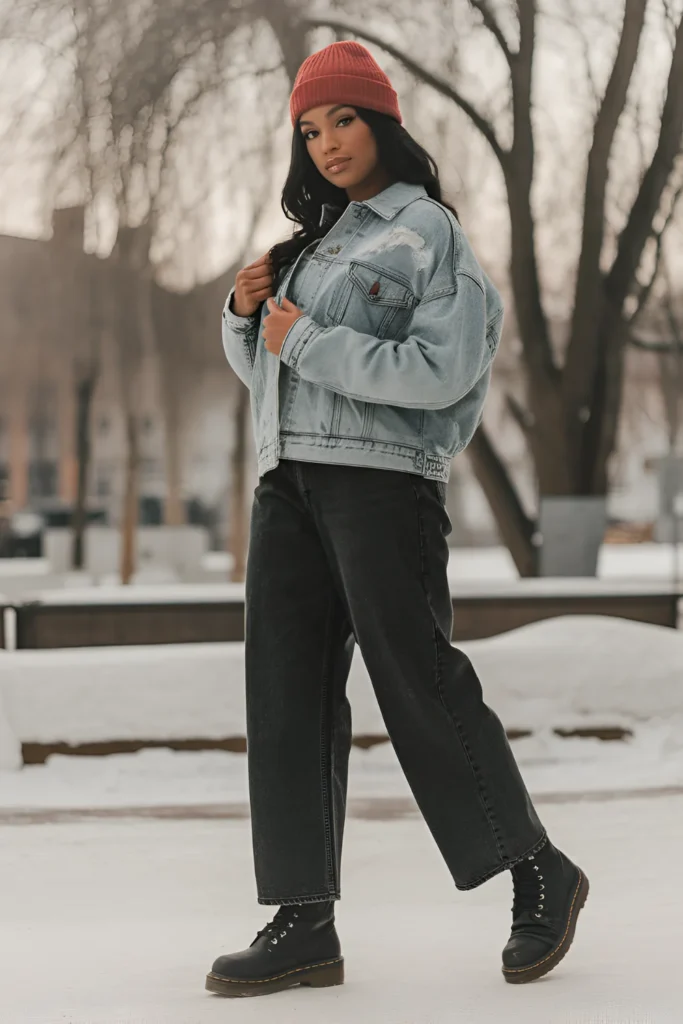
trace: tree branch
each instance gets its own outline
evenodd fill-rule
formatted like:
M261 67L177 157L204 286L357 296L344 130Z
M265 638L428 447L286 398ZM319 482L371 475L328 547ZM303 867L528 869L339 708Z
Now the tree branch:
M657 212L663 192L681 148L681 137L683 133L683 15L677 29L658 142L653 158L643 178L641 186L627 222L619 238L617 255L605 282L606 295L616 311L621 312L624 302L632 287L645 245L650 235L652 222Z
M512 106L514 131L512 148L504 170L511 224L511 275L516 315L530 379L530 402L534 415L541 421L540 406L549 401L555 404L559 393L559 372L554 360L549 328L542 301L535 238L535 224L531 201L535 160L535 142L531 117L536 23L536 0L518 0L520 47L511 66Z
M628 343L633 347L649 353L663 355L681 353L683 347L678 339L673 339L666 341L648 341L639 337L630 331L627 338Z
M526 514L504 464L494 448L484 427L480 425L467 449L475 473L493 512L501 538L510 551L519 573L524 577L535 576L537 572L536 555L533 538L536 529L535 524Z
M448 84L445 80L430 72L411 56L379 36L359 26L350 25L336 19L320 16L301 19L301 23L305 29L310 29L324 27L354 35L381 49L398 61L417 78L454 102L469 118L489 144L501 166L505 170L509 154L500 142L494 127L460 92Z
M662 263L664 249L663 244L665 234L673 220L679 200L683 194L683 181L674 192L668 212L660 229L651 231L651 236L655 241L655 252L653 269L649 280L646 284L641 286L638 294L636 307L628 322L632 324L637 320L647 303L659 274Z
M599 307L603 281L600 271L600 260L604 239L606 195L609 159L617 126L624 108L637 56L644 23L647 0L626 0L621 36L613 67L594 126L593 139L587 165L582 232L582 245L578 267L573 317L564 375L564 389L570 411L585 403L592 386L596 363L599 357L595 310Z
M533 418L529 412L524 408L512 394L508 393L505 396L505 400L508 411L518 425L525 436L528 437L529 432L533 424Z
M471 6L480 13L484 25L496 39L509 65L515 55L512 52L505 36L493 12L489 6L488 0L469 0Z

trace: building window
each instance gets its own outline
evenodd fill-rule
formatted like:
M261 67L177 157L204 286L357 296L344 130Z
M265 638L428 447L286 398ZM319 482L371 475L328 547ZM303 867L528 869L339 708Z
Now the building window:
M8 500L10 496L10 471L9 466L5 461L0 461L0 502Z
M111 478L109 474L105 472L99 472L96 477L95 490L95 496L100 499L106 499L110 497L112 492L111 482Z
M107 459L101 459L96 462L94 466L93 477L93 495L96 499L107 500L115 494L116 465L113 460Z
M30 461L28 467L28 479L29 499L45 499L57 497L58 492L58 465L56 460L38 458Z

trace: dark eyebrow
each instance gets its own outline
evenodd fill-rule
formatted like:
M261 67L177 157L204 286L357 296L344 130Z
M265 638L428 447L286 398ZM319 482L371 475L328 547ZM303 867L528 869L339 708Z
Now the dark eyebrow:
M340 104L329 109L325 116L328 118L337 112L342 109L346 109L351 105L345 104ZM299 122L301 126L308 124L313 124L313 122L303 120Z

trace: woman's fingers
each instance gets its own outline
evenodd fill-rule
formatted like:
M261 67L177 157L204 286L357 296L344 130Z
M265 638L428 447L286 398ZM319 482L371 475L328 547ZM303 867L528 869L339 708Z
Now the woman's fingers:
M251 292L250 295L251 298L260 302L272 296L273 292L271 287L266 287L257 292Z
M267 284L272 283L273 279L272 275L262 275L251 277L247 277L245 282L250 289L263 287Z

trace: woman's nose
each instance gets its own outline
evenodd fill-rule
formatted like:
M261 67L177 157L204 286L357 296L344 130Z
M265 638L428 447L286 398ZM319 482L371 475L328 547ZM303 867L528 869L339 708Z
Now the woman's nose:
M322 148L325 155L335 152L338 148L338 142L335 136L331 135L329 136L323 137Z

